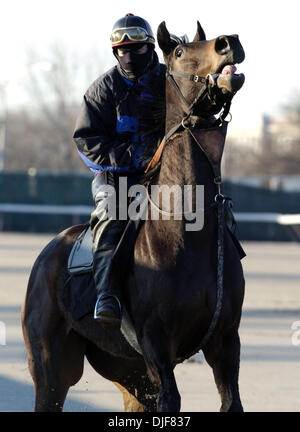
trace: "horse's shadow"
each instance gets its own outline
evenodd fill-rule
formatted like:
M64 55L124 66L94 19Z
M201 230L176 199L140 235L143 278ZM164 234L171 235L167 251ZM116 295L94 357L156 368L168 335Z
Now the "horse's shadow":
M2 389L0 397L0 412L32 412L32 408L34 405L35 396L33 386L26 383L22 382L0 375L0 388ZM103 404L93 404L84 400L80 401L76 398L72 396L72 390L71 390L65 402L64 409L67 412L112 412L121 411L121 402L119 409L109 408Z

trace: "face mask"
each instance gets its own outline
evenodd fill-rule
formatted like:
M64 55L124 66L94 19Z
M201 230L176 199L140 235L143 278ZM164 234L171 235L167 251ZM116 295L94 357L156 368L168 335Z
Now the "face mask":
M128 51L127 55L121 56L116 55L116 56L123 70L127 76L131 79L137 78L145 73L148 67L151 65L153 57L153 53L152 49L148 48L147 52L143 54L139 54L132 50Z

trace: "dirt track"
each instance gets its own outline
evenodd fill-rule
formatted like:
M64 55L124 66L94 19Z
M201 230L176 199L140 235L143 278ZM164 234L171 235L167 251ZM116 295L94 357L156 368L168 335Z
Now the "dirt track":
M300 320L300 244L290 243L245 243L244 247L248 256L243 261L246 278L246 295L240 333L242 345L240 376L240 392L245 411L300 411L300 345L292 345L292 323ZM20 308L24 297L30 269L36 257L44 245L50 240L51 236L5 233L0 233L0 325L0 331L5 325L6 333L6 346L0 334L0 411L32 411L34 398L33 386L27 367L25 350L20 325ZM177 381L182 400L182 411L219 411L220 402L214 382L211 369L203 360L202 355L197 355L194 362L187 362L176 368ZM65 406L65 411L123 411L121 395L112 383L99 376L86 364L84 375L79 383L70 390Z

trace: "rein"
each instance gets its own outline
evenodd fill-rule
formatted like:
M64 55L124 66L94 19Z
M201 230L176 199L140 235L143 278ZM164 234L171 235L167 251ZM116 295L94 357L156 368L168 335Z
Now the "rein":
M196 104L207 94L210 100L214 103L212 95L212 88L216 85L216 81L220 74L208 74L205 78L197 75L191 75L179 73L174 71L171 74L168 69L165 75L183 102L186 107L188 111L188 115L191 115ZM187 102L180 89L174 78L174 76L182 77L187 79L196 83L200 83L204 84L200 90L197 96L191 105Z
M206 156L210 164L214 174L214 182L217 188L217 193L214 198L214 202L211 206L215 205L217 209L217 282L216 305L214 313L208 329L198 346L187 356L176 359L176 364L180 363L194 355L204 348L212 334L218 322L222 307L223 299L223 285L224 263L224 239L225 217L225 205L229 199L222 194L221 189L222 181L220 171L220 167L213 164L209 156L203 147L199 142L191 130L187 128L193 139Z
M188 111L187 116L181 121L183 122L192 115L194 109L198 102L202 99L207 95L212 104L216 106L214 90L217 86L217 80L220 75L219 73L211 74L207 74L205 78L198 75L193 75L185 74L174 71L171 74L168 69L165 75L183 102L186 107ZM174 76L182 77L187 79L196 83L200 83L204 84L200 90L197 96L192 103L193 104L188 104L179 87L174 78ZM224 103L223 107L223 111L220 116L216 121L216 124L224 121L228 114L230 109L231 103L231 97L229 101Z
M164 137L144 172L146 174L157 165L161 157L163 149L166 143L179 128L189 129L186 125L186 121L190 118L197 103L207 95L212 104L215 104L213 90L218 85L216 84L219 74L207 74L206 78L198 75L193 75L185 74L174 71L171 74L168 69L166 72L166 77L186 107L188 112L179 123L172 127ZM200 83L204 84L197 96L191 104L189 104L180 89L173 76L177 76L185 78L196 83ZM215 120L214 125L215 126L222 124L229 113L231 104L232 97L224 103L222 111L218 119Z
M180 363L198 352L205 346L212 334L218 322L222 307L223 299L223 282L224 260L224 240L225 218L225 204L227 200L221 192L222 179L221 181L220 160L218 164L213 163L208 153L203 147L191 129L191 126L186 123L193 111L197 103L207 95L213 104L216 104L213 98L213 91L219 74L207 75L205 78L197 75L182 74L177 72L170 73L167 69L166 76L187 109L187 115L165 135L158 148L154 156L147 167L145 173L154 168L158 163L162 154L163 148L168 140L178 129L182 127L186 129L200 149L204 152L212 168L214 175L214 182L217 188L217 192L212 205L216 205L217 209L217 224L218 228L217 241L217 282L216 305L214 313L208 329L201 341L194 351L187 356L175 359L175 364ZM177 76L185 78L196 83L202 83L203 85L194 101L190 105L186 100L173 76ZM224 142L227 130L227 122L225 121L230 109L232 96L230 100L224 103L222 112L217 120L214 123L213 127L225 127ZM152 202L147 192L147 198L163 215L165 212Z

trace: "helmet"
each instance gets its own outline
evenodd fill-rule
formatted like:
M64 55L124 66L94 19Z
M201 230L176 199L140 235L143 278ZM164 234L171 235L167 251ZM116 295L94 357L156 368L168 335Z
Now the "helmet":
M146 43L150 44L155 45L155 39L151 28L148 22L144 19L138 16L131 14L126 14L126 16L121 18L114 24L111 35L110 40L113 48L125 45L140 43Z

